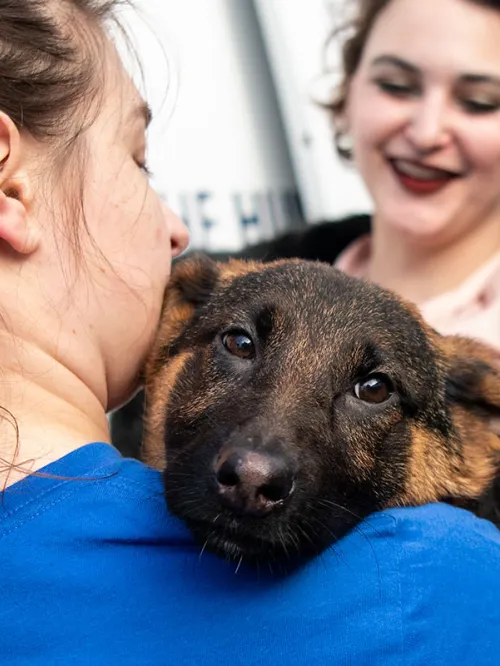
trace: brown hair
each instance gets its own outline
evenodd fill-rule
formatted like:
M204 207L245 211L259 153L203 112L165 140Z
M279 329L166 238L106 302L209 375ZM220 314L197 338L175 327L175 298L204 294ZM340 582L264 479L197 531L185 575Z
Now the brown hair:
M105 91L104 56L108 28L116 27L127 42L127 35L117 16L117 8L133 5L131 0L0 0L0 110L8 114L21 133L25 132L47 145L47 169L43 164L47 193L52 192L57 183L64 183L64 220L60 215L60 210L54 210L54 233L57 239L64 238L71 241L77 266L81 267L81 230L88 232L83 203L86 163L88 156L86 145L81 139L85 129L93 123L103 101Z
M27 131L34 137L40 140L66 136L76 117L83 120L92 103L96 101L99 87L96 77L95 49L102 34L105 21L113 18L113 11L118 4L123 4L122 0L26 0L17 3L11 0L0 0L0 110L8 114L19 129Z
M331 112L334 125L334 134L336 150L342 158L351 159L352 155L351 149L342 144L345 134L342 124L342 120L345 110L349 87L361 61L365 46L369 38L374 25L379 15L389 4L393 0L355 0L356 11L354 17L339 28L334 29L329 39L329 43L345 32L349 32L349 37L343 43L341 54L341 62L342 80L327 107ZM494 9L500 10L500 0L470 0L468 1Z

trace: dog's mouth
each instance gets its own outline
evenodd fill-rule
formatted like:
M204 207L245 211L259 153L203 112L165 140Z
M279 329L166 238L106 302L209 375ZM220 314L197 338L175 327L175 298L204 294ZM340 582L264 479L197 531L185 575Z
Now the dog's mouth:
M191 519L186 522L196 540L200 545L203 551L208 551L232 561L254 563L258 561L271 561L278 556L283 557L283 545L263 536L257 536L243 530L236 520L222 526L211 523Z

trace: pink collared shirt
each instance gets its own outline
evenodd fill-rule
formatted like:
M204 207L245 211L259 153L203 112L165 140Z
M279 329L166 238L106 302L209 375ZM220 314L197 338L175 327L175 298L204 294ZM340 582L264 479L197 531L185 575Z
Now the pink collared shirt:
M430 325L443 335L459 334L480 340L488 344L498 351L500 360L500 252L471 275L455 289L442 294L419 305L423 317ZM371 239L369 235L364 235L348 246L340 255L335 263L336 267L352 276L362 278L366 276L371 249Z

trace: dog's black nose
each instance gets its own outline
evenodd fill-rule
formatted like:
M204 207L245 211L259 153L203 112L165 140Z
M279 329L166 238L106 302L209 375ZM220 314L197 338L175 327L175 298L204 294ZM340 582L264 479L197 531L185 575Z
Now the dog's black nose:
M240 448L234 448L223 453L216 462L215 471L217 490L221 503L239 514L243 514L259 516L265 515L284 503L293 494L295 473L294 467L284 455L253 451Z

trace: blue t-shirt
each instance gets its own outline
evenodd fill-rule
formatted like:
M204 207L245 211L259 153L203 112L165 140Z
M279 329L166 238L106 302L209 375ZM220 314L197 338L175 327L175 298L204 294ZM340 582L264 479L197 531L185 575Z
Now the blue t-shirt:
M7 490L0 505L0 666L60 665L91 665L270 666L459 665L482 666L500 664L500 533L494 526L461 510L438 504L415 509L393 510L376 514L329 551L288 577L275 578L268 573L235 566L200 550L182 523L169 514L164 504L160 474L135 461L124 459L109 445L91 443L42 470L48 474L74 478L69 480L30 477Z

